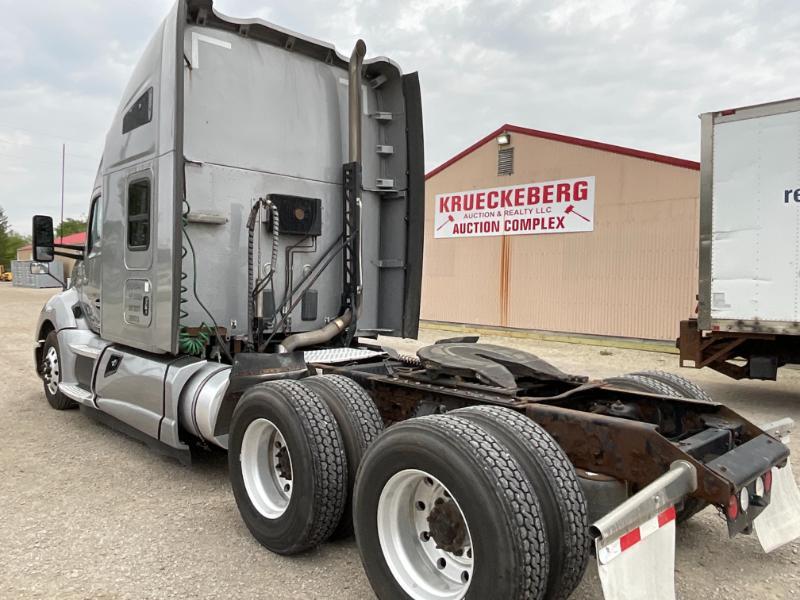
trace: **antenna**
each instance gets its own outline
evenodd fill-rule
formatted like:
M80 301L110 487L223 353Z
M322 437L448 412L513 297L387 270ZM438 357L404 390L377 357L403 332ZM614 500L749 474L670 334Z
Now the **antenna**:
M61 207L60 228L60 232L61 242L63 242L64 232L63 228L64 220L64 187L65 165L65 143L62 143L62 152L61 185Z

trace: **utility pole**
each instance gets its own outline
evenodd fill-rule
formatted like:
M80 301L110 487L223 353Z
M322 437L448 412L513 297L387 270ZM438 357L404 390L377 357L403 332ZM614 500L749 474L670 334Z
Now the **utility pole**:
M64 213L64 187L65 165L65 143L62 143L62 158L61 181L61 213L60 222L61 242L63 242L63 235Z

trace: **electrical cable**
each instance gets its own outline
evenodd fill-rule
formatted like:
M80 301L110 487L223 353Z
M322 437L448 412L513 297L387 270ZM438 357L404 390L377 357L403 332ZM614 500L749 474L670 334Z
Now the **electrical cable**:
M349 242L350 242L357 232L355 232L350 236L344 240L338 239L338 248L335 243L326 251L317 263L301 280L297 285L296 290L300 290L307 280L309 288L320 277L330 263ZM302 297L302 293L298 298L291 303L287 311L273 329L273 331L266 341L260 346L259 351L263 351L270 343ZM282 302L281 310L283 309L286 301L295 295L296 291L292 289L290 296Z
M225 355L232 364L233 359L225 344L219 334L219 326L211 313L200 299L197 290L197 267L195 250L187 231L188 218L191 208L186 196L184 176L184 190L182 202L185 208L181 215L181 225L182 233L192 253L192 292L195 300L209 318L214 326L213 331L221 352ZM193 335L188 333L188 328L181 323L179 333L179 345L189 354L199 355L210 339L207 332L208 326L205 322L201 322L198 333ZM181 296L179 302L181 306L189 301L184 295L188 292L188 288L183 282L188 278L188 274L182 270L180 277L181 282L180 289ZM189 313L182 306L179 310L180 320L186 319ZM186 246L182 244L181 265L188 252Z

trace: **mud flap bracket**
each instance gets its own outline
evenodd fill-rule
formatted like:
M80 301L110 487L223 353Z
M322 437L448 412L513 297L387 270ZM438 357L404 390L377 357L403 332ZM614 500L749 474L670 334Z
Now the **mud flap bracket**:
M653 600L674 600L675 505L697 489L697 469L688 461L678 460L673 463L668 471L592 525L590 531L595 538L598 569L605 600L625 600L639 598L647 598Z

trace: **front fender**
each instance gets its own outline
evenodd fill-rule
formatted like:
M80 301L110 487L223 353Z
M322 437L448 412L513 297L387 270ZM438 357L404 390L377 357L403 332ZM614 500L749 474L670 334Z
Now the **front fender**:
M89 329L87 322L82 316L75 317L74 307L79 306L79 296L76 288L71 288L51 297L44 305L39 315L34 333L35 344L34 349L34 357L36 369L38 374L42 358L41 354L45 339L48 333L53 330L57 332L66 329Z
M79 298L77 290L74 287L62 292L51 297L42 308L37 323L35 333L37 342L43 343L44 339L40 339L40 335L46 322L50 323L55 331L71 328L88 329L88 325L82 316L76 317L73 311L75 307L79 305Z

